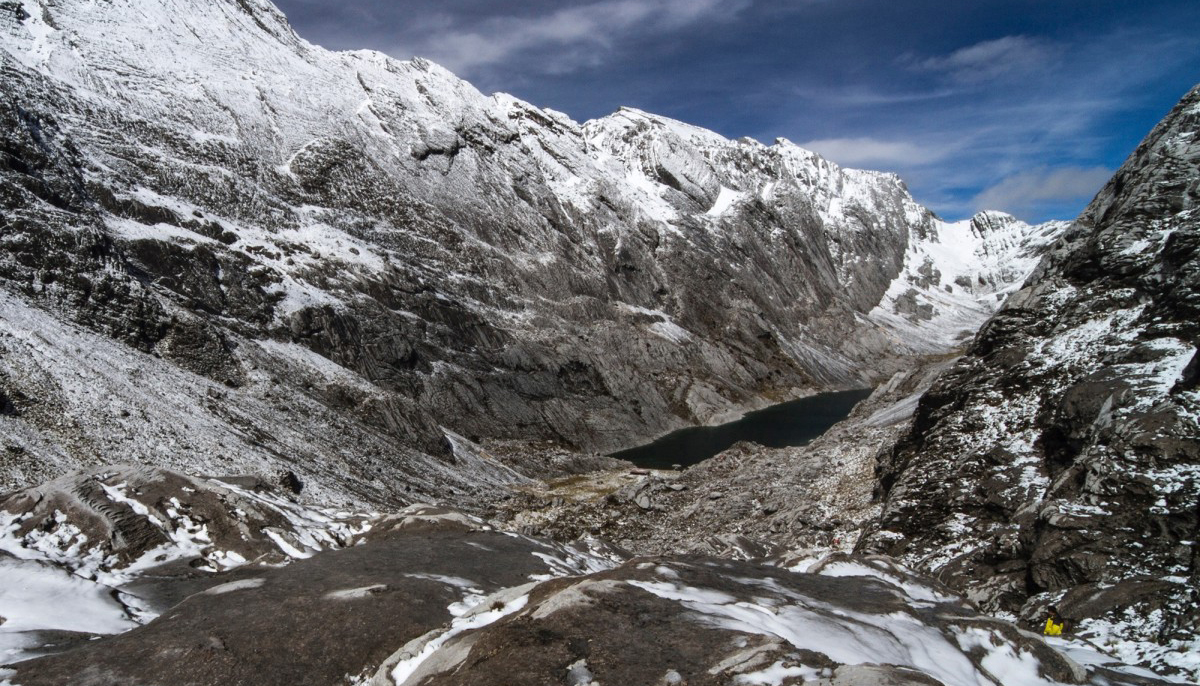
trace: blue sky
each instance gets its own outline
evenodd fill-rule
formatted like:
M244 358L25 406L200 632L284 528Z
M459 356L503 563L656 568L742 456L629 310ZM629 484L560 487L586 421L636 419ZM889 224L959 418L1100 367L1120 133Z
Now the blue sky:
M750 136L767 143L782 136L844 165L899 172L917 199L950 220L984 209L1002 209L1028 220L1074 217L1148 131L1200 77L1200 0L664 0L340 0L275 0L302 37L332 49L373 48L404 60L417 54L441 63L486 92L503 91L583 121L627 105L694 123L732 138Z

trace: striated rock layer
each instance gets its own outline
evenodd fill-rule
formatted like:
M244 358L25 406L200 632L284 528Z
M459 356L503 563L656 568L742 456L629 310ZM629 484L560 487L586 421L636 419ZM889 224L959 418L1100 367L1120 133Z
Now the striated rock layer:
M603 452L816 390L866 386L893 373L904 354L943 352L976 329L1062 226L1031 227L993 213L948 225L914 202L895 175L844 169L782 140L765 147L630 109L582 125L509 96L483 94L427 60L400 62L372 52L332 53L301 40L266 0L116 0L104 3L21 0L0 7L0 305L4 312L0 362L0 486L29 485L81 465L133 461L216 473L294 471L328 498L367 502L446 498L462 503L523 477L473 451L479 439L548 441L571 448Z
M987 609L1032 616L1054 602L1085 636L1104 642L1130 636L1159 645L1134 649L1126 657L1163 669L1199 670L1191 659L1200 649L1200 596L1200 354L1200 88L1195 89L1154 129L1058 242L1026 283L983 328L964 357L921 398L911 430L879 466L883 514L859 549L887 552L965 592Z

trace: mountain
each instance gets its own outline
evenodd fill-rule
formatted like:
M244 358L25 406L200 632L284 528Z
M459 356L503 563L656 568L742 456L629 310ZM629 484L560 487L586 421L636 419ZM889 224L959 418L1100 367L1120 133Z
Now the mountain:
M607 453L684 426L716 422L756 407L818 391L866 386L887 378L915 354L943 354L971 335L1064 225L1031 227L996 213L949 225L915 203L895 175L844 169L789 143L737 140L633 109L583 124L505 95L486 96L428 60L402 62L371 52L330 53L297 37L278 10L263 0L117 0L100 4L23 0L0 5L0 176L0 327L1 485L29 486L80 467L129 461L211 474L291 472L325 502L402 504L431 497L465 505L539 471L534 447L516 471L486 457L489 441L505 440Z
M910 429L877 466L883 514L858 548L887 553L965 593L986 609L1031 618L1051 603L1080 624L1077 634L1102 643L1134 638L1143 644L1122 656L1166 672L1198 673L1200 623L1200 390L1200 209L1200 87L1193 89L1145 139L1071 227L1056 242L1030 278L985 325L962 358L921 397Z
M487 96L430 61L327 51L301 40L266 0L0 1L0 491L0 626L0 648L15 683L622 683L701 684L1164 683L1093 649L1167 673L1196 674L1200 567L1197 224L1200 88L1187 95L1075 222L1031 226L996 212L947 223L916 203L895 175L842 168L783 139L763 146L629 108L585 124L503 94ZM815 391L879 386L845 423L809 446L775 451L744 443L683 473L633 475L597 454ZM1047 642L1025 632L1052 602L1075 624L1074 638ZM425 500L495 516L485 521Z

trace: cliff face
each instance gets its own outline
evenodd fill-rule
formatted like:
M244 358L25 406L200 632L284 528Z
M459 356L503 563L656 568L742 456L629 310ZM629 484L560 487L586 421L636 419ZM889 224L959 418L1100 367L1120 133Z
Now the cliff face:
M5 334L0 369L1 485L13 487L57 476L75 466L127 460L221 473L291 469L330 497L403 501L422 493L460 499L522 477L474 453L471 438L541 439L584 450L615 450L684 425L706 422L805 392L865 385L893 371L901 355L943 351L985 319L1058 228L1005 223L1002 256L974 223L944 224L915 203L893 175L842 169L783 140L764 147L629 109L584 125L505 95L486 96L429 61L398 62L372 52L331 53L300 40L273 6L256 0L206 2L22 0L0 6L0 243L0 300ZM972 262L964 281L943 279L928 256L951 244Z
M1025 283L979 333L966 355L921 398L911 430L879 468L883 513L878 525L859 548L888 552L968 593L985 607L1030 616L1054 601L1067 616L1083 621L1081 632L1094 638L1133 637L1162 644L1131 657L1168 670L1194 651L1200 583L1200 372L1200 209L1200 90L1192 90L1135 151Z

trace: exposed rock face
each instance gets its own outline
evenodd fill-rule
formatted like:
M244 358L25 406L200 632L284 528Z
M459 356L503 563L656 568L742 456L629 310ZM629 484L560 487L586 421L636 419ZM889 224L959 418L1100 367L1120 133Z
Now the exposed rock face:
M0 429L9 439L0 484L29 485L81 465L130 460L213 473L293 471L328 497L361 502L405 502L427 496L469 503L474 493L521 480L504 466L467 457L477 439L540 440L602 452L808 391L866 385L893 372L899 355L943 350L995 308L994 294L1018 281L983 232L945 225L915 203L894 175L843 169L790 144L733 140L632 109L583 125L504 95L487 96L427 61L398 62L372 52L331 53L300 40L269 2L125 0L102 4L23 0L0 12L0 76L7 96L0 105L0 306L21 321L0 344ZM918 258L953 243L985 277L967 289L947 284ZM1026 268L1048 229L1006 223L1004 254ZM55 366L75 357L78 375Z
M1194 639L1200 627L1200 393L1197 389L1197 346L1200 341L1200 195L1200 90L1191 91L1129 158L1024 285L984 327L966 354L920 401L912 429L880 466L880 491L885 500L879 526L860 548L889 553L967 593L984 607L1030 616L1055 601L1067 617L1082 621L1084 635L1137 637L1161 643L1162 647L1133 657L1168 671L1200 646Z
M92 466L121 461L184 466L204 474L294 472L305 485L303 497L329 505L346 499L361 502L406 504L421 499L447 498L469 502L525 478L471 450L468 442L451 434L425 451L398 443L396 433L411 439L416 431L404 417L427 422L401 398L385 393L359 376L296 344L266 342L239 348L249 372L247 384L234 389L85 328L65 322L24 299L0 292L0 382L7 390L11 411L0 418L5 437L0 466L11 482L55 478L79 465Z
M478 520L444 508L413 506L393 515L373 517L347 548L318 552L287 565L247 565L219 572L196 569L170 576L155 568L122 585L118 597L141 595L149 606L175 596L138 620L81 641L59 643L49 654L7 665L0 676L18 684L210 686L218 684L546 684L636 683L705 685L783 683L911 685L964 684L1163 684L1127 674L1119 663L1073 643L1049 644L1005 621L983 616L941 584L918 577L885 558L839 555L796 569L694 556L624 559L605 547L573 547L495 531ZM190 483L200 500L215 495L224 485L161 471L140 481L143 492ZM10 594L13 570L0 558L0 612L12 614L20 599ZM22 581L46 581L57 569L22 570ZM109 611L92 599L91 612Z

